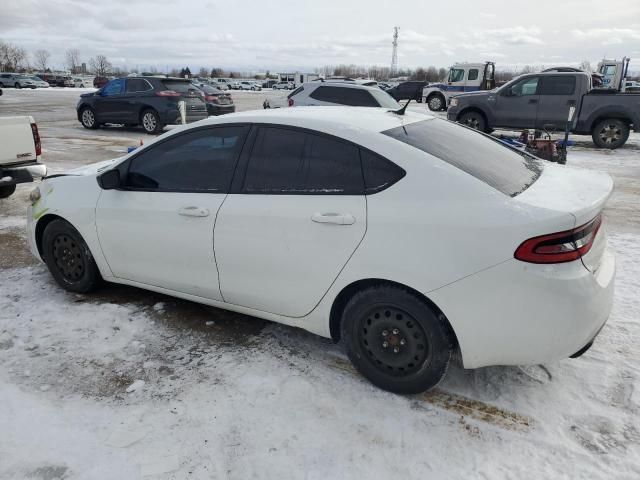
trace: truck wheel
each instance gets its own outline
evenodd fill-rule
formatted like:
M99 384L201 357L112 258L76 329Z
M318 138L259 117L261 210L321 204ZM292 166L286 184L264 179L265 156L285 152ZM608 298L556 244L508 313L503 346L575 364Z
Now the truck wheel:
M15 191L16 189L16 185L14 184L15 185L10 185L0 186L0 199L7 198L12 195Z
M478 112L473 111L471 112L467 112L459 117L458 122L467 126L474 129L484 132L486 131L486 122L482 114Z
M443 96L439 94L433 94L427 98L427 102L428 106L431 111L440 111L444 109L445 105L445 100Z
M81 122L84 128L91 129L98 129L99 125L96 120L94 111L88 107L84 107L80 113Z
M597 123L592 130L592 138L595 145L601 148L614 149L621 147L625 144L629 136L630 130L628 125L623 121L619 119L606 119Z
M421 299L402 288L391 286L378 286L363 290L353 296L346 306L342 315L341 330L341 341L349 358L358 371L374 384L381 388L395 393L406 394L419 393L435 387L446 374L453 351L454 346L444 318L439 313L435 312Z

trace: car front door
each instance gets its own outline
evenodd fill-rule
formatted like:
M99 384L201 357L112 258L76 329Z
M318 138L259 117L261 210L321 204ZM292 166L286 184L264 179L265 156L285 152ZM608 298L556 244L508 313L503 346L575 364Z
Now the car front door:
M213 246L213 232L216 215L227 194L239 154L249 126L219 126L202 128L171 136L145 149L121 166L122 188L102 191L96 209L96 225L101 247L114 277L210 299L221 300L216 263Z
M119 113L122 108L121 104L125 91L125 79L113 79L105 85L99 92L100 97L95 104L95 109L99 123L122 123L119 117Z
M465 75L466 71L462 68L451 68L449 74L447 84L447 91L451 93L461 92L465 92Z
M313 310L361 242L366 231L366 204L358 147L339 139L305 130L267 126L254 128L252 153L241 160L233 187L219 211L214 234L215 253L220 275L221 291L225 302L290 317L301 317Z
M576 108L576 76L572 74L567 74L563 75L558 75L542 76L539 101L537 116L536 128L543 129L549 129L563 131L568 121L569 110L572 106Z
M539 99L539 76L530 76L517 81L501 89L495 97L494 116L494 120L493 125L499 127L522 128L535 128L536 122Z

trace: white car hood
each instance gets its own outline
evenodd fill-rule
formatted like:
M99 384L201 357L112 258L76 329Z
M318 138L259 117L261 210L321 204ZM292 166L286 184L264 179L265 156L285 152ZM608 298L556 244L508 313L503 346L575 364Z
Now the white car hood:
M69 170L62 173L61 175L83 176L95 174L105 169L111 165L119 161L121 158L116 158L91 164L74 169Z

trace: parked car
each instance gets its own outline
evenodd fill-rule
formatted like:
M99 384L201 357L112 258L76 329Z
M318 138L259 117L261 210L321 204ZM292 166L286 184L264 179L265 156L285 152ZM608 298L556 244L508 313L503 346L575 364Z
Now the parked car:
M241 85L239 81L230 81L229 86L229 88L235 90L239 90L241 89Z
M93 80L93 86L96 88L101 88L109 82L109 78L102 76L96 76Z
M51 73L43 74L43 80L47 82L51 87L74 87L75 85L71 77L67 75L55 74Z
M41 163L41 143L37 125L32 116L17 116L15 117L0 117L0 199L7 198L15 192L17 184L31 182L46 175L46 166Z
M35 82L28 76L23 74L13 73L0 73L0 87L13 87L17 89L24 88L36 88Z
M204 97L206 104L208 115L219 115L236 112L231 95L215 87L207 85L203 85L199 87L204 93Z
M50 86L48 83L38 76L32 75L31 75L27 77L29 77L37 89L38 88L49 88Z
M263 108L272 108L302 106L344 106L383 107L394 110L401 109L400 105L389 95L376 86L372 87L350 82L339 81L327 82L312 81L303 84L288 95L285 102L280 103L279 99L264 99Z
M181 124L181 115L178 103L183 100L186 104L186 124L208 117L202 90L191 84L189 79L164 77L129 77L112 80L96 92L82 94L77 105L77 117L85 128L94 129L104 124L123 124L127 126L141 125L148 134L160 133L166 124Z
M263 81L261 86L265 89L271 89L277 82L278 84L278 80L270 79Z
M93 86L93 80L89 78L76 76L71 78L73 82L75 87L80 88L88 88Z
M397 393L416 393L433 387L442 379L454 353L459 350L464 368L545 363L585 352L606 321L612 307L615 263L600 216L614 185L609 175L547 163L504 145L496 139L432 116L409 112L401 116L388 110L334 107L243 112L214 118L172 131L123 157L47 178L32 196L39 201L27 211L29 247L35 256L45 262L56 282L66 290L80 294L95 289L102 280L131 285L305 329L340 342L356 368L377 386Z
M521 129L519 128L564 130L567 123L570 106L575 108L575 112L571 125L571 131L578 134L590 134L596 147L614 149L624 145L628 138L632 125L635 131L640 131L640 95L631 93L618 93L614 90L592 89L591 75L581 72L548 72L523 75L494 90L463 94L450 99L448 118L485 132L496 128Z
M272 90L279 90L283 89L288 90L293 90L295 85L291 82L278 82L272 85Z
M231 85L231 80L224 78L215 78L211 80L211 85L216 87L223 91L226 90L230 90L231 88L230 83Z
M405 81L393 87L384 90L397 101L413 99L420 104L422 102L423 94L423 90L427 83L426 81Z
M240 89L243 90L255 90L253 83L248 81L241 81L240 84Z

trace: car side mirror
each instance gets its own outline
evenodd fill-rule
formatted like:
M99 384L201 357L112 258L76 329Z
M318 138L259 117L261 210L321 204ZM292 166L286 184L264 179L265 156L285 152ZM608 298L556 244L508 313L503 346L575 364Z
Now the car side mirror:
M106 171L97 177L97 181L100 187L105 190L118 189L121 185L120 173L118 169L114 169Z

